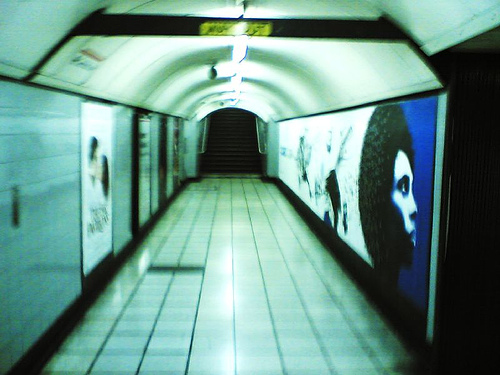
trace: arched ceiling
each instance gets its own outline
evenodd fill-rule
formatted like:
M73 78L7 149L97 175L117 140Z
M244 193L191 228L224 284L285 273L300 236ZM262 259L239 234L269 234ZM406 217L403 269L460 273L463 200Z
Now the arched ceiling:
M214 110L229 106L250 110L265 119L279 120L335 110L366 103L441 88L443 84L428 62L427 56L461 44L473 50L472 38L496 28L500 22L500 0L473 2L466 0L401 0L394 2L379 0L340 1L289 0L61 0L1 0L0 5L0 75L179 116L199 119ZM198 30L201 22L222 18L235 19L242 16L238 22L245 21L270 24L274 28L269 36L252 36L248 41L248 53L240 68L242 79L239 101L232 100L230 78L209 77L211 67L230 62L234 44L234 36L200 36Z

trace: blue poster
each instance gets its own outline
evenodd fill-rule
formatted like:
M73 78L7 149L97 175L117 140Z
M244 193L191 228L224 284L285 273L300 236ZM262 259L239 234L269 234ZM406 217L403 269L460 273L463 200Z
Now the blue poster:
M437 96L409 101L372 106L343 112L287 121L280 124L280 177L338 236L364 261L374 268L374 273L388 289L395 289L412 301L419 310L426 312L428 301L430 243L432 224L432 203L436 130Z
M399 287L403 293L408 296L422 309L426 309L427 305L432 222L433 188L436 133L437 103L437 97L433 97L401 103L413 141L413 145L415 152L415 177L414 193L415 199L418 204L418 210L416 222L417 239L411 267L407 269L402 269L399 278Z

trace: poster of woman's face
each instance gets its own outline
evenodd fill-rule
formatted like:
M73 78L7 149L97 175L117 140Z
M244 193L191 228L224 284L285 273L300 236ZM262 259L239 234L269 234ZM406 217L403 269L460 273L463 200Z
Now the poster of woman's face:
M362 259L372 266L376 274L386 286L397 289L412 300L417 307L425 311L427 304L431 221L432 189L434 162L437 103L436 96L422 99L363 108L355 110L303 119L290 120L280 124L280 178L330 227Z
M108 199L109 191L109 185L110 181L109 176L109 166L108 157L101 150L100 143L99 139L94 136L91 136L89 142L89 157L88 176L94 188L100 188L100 192L102 192L102 198L104 202Z
M111 107L94 103L84 103L82 107L82 240L83 256L82 263L84 275L88 275L112 250L112 204L110 171L111 173L111 148L113 117L113 111Z

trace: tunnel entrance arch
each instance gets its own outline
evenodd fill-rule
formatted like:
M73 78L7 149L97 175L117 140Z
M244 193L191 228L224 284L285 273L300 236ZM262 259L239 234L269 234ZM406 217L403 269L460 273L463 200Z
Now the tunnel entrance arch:
M213 113L208 117L209 128L206 152L201 156L201 171L203 175L212 174L262 174L262 167L261 156L259 152L256 127L256 116L250 112L244 110L233 108L219 110Z

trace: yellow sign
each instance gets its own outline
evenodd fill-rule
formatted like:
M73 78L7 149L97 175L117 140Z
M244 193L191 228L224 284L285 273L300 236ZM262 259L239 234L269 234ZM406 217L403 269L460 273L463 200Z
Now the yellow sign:
M272 22L256 22L234 21L210 21L200 24L200 36L233 36L242 35L266 37L271 35L272 31Z

